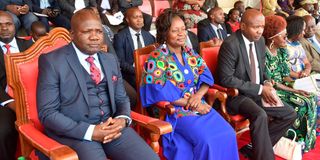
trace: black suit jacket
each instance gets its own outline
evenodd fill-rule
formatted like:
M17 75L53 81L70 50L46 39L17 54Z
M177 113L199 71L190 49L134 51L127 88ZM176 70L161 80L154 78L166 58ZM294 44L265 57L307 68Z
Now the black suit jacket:
M134 45L131 34L130 33L129 27L126 27L115 35L114 38L114 43L113 41L114 48L118 57L120 61L120 66L123 73L124 74L134 74L135 73L133 65L134 61L133 53L134 51ZM141 32L144 42L145 46L155 43L155 39L149 32L145 31L142 28Z
M218 83L225 87L236 88L239 90L240 95L246 96L251 98L255 100L262 99L258 94L260 87L264 80L268 79L265 73L265 42L262 36L258 41L254 43L256 50L259 68L260 84L251 83L250 78L251 80L250 73L251 73L248 54L246 48L240 29L235 33L225 39L221 46L219 53L218 59L217 74ZM228 97L227 104L237 112L237 108L243 99L239 96L235 97Z
M188 36L190 40L194 51L197 51L195 52L199 53L199 41L197 35L191 31L188 31Z
M56 0L58 3L62 13L63 14L69 18L71 18L75 9L75 1L77 0ZM96 0L84 0L85 4L85 6L92 6L97 7L97 5Z
M7 85L6 73L4 59L4 54L1 46L0 49L0 103L1 103L10 99L12 99L5 91L5 89ZM32 42L16 38L17 44L19 48L19 51L22 52L29 48L32 44Z
M85 77L82 66L72 45L70 44L59 49L47 54L41 55L39 59L39 74L37 86L37 102L39 118L49 136L65 144L64 140L70 140L74 139L83 140L85 134L92 120L97 118L94 116L90 118L88 108L89 101ZM114 54L98 53L99 61L104 72L107 82L107 86L106 90L109 96L111 108L111 117L115 117L121 115L125 115L130 117L130 106L129 99L126 95L118 62Z
M42 13L43 8L42 10L40 7L40 1L42 0L32 0L32 7L33 11L38 13ZM55 9L60 9L57 1L55 0L48 0L49 4L51 5L50 8Z

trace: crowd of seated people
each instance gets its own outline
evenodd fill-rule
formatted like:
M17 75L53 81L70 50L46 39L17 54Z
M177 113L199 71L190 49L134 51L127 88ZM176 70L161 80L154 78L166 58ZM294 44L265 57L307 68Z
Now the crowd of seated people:
M320 31L317 27L319 16L318 0L262 0L262 10L252 9L245 10L244 1L236 1L227 16L216 0L173 0L173 8L165 9L152 25L152 16L139 9L144 0L0 0L0 7L0 130L0 159L15 159L18 136L15 126L15 100L8 91L3 55L22 52L29 48L32 44L55 27L63 27L71 31L72 43L45 56L41 56L39 64L38 97L39 118L49 137L69 146L76 151L80 159L124 159L138 159L129 153L142 153L139 159L160 159L130 127L131 119L128 111L137 105L137 98L141 99L143 107L148 107L160 101L168 101L175 107L175 114L166 116L166 120L173 126L173 132L162 137L163 156L168 159L239 159L239 153L253 159L272 160L275 156L272 148L282 136L289 136L285 133L290 127L298 134L297 140L306 144L302 152L307 152L315 148L316 136L320 134L320 94L294 88L294 83L298 79L320 73ZM239 95L235 97L228 97L226 101L229 114L240 114L249 120L251 139L250 143L238 149L236 136L232 128L215 109L204 101L204 95L213 84L218 84L224 87L239 89ZM159 46L146 61L141 86L136 86L134 51L156 42ZM216 76L212 74L200 54L199 43L211 41L220 47ZM109 71L119 77L114 92L119 93L114 99L109 97L109 89L100 89L107 86L106 76ZM82 73L89 100L79 98L73 101L81 92L76 77L78 73ZM123 23L112 26L107 16L120 12L124 15ZM85 108L89 108L90 114L83 113L81 109L69 109L80 104ZM76 71L67 65L69 57L80 69ZM58 80L64 76L75 80L74 84ZM148 32L153 29L155 24L156 36ZM69 88L73 93L67 93L63 87ZM60 84L59 91L52 84ZM196 28L196 33L189 30ZM281 100L280 107L277 97ZM90 56L92 60L84 58ZM129 151L125 155L123 150ZM40 158L47 158L40 154Z

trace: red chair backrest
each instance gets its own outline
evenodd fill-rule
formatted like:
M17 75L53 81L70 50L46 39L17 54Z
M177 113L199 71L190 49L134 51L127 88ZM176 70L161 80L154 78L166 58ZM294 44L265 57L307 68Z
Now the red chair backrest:
M145 113L141 105L139 89L140 88L140 84L143 72L144 72L144 70L143 68L146 61L149 56L149 54L157 48L157 44L152 44L142 48L138 49L134 51L135 68L136 80L137 100L138 104L136 108L138 110L135 110L139 113L145 114Z
M214 46L216 47L202 48L201 50L202 56L208 67L213 75L216 75L216 70L218 61L218 57L220 46Z
M43 131L43 128L38 118L38 115L36 101L36 93L38 73L38 60L40 55L44 54L68 44L71 40L69 33L66 29L58 27L54 29L46 36L41 38L33 44L30 48L25 51L21 53L17 54L6 55L5 59L6 67L6 72L8 76L8 85L13 89L14 97L16 103L17 123L24 123L30 121L32 121L39 130Z

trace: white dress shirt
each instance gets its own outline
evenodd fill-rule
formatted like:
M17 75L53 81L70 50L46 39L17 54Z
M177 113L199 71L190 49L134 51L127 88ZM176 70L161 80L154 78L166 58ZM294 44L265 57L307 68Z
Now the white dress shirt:
M139 35L142 46L143 47L145 47L145 45L141 31L140 29L140 32L137 32L130 27L129 26L129 30L134 44L134 50L138 49L138 45L136 33L137 33L141 34Z
M222 39L223 39L223 37L219 37L218 30L219 29L223 30L222 26L219 24L218 25L218 26L213 25L215 24L210 23L211 26L215 32L215 33L217 36L217 38ZM221 32L221 36L224 36L222 34Z
M245 47L246 49L249 62L250 65L251 63L250 56L249 49L250 51L250 46L248 46L252 43L253 45L252 44L252 49L254 57L256 72L256 82L254 83L259 84L260 84L260 72L259 65L258 61L257 56L255 45L255 43L253 42L250 42L243 34L242 36L243 38L245 43ZM258 94L261 95L263 87L261 84L260 87Z
M76 52L76 53L81 65L85 68L85 69L90 75L90 66L89 62L85 61L87 60L85 59L89 57L89 55L84 53L77 48L73 42L72 44L73 46ZM87 130L84 137L85 140L92 141L92 137L94 130L94 129L96 125L90 124L90 125ZM94 55L90 55L94 58L94 63L100 71L101 75L101 81L104 77L104 72L102 70L101 65L99 61L98 55L96 54L92 54ZM131 118L125 115L120 115L114 118L124 118L128 120L128 124L131 124L132 121Z
M19 53L20 51L16 41L15 36L12 41L9 43L10 47L10 54ZM4 55L5 53L6 55L7 49L5 46L5 43L4 43L0 41L0 45ZM2 101L0 105L2 106L6 106L5 105L14 101L14 99L10 99L8 100L3 102ZM5 91L8 92L8 86L6 86Z

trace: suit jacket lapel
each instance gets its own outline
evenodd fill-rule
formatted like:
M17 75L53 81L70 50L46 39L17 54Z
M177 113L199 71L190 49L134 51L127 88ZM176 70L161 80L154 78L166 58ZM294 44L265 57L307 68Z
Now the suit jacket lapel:
M133 52L134 50L134 45L131 34L128 27L126 29L127 34L125 35L127 35L126 39L127 37L127 42L129 42L130 46Z
M243 57L243 59L247 73L251 80L251 73L250 75L251 71L249 62L249 58L247 53L246 46L243 39L241 32L237 32L237 34L239 41L239 45L242 57Z
M217 36L215 31L214 30L211 25L211 22L209 25L209 29L212 35L212 36L211 40L213 37L217 37L218 39L218 36Z
M82 65L81 65L74 49L71 43L70 45L69 43L68 47L70 51L71 52L66 53L67 60L76 77L80 87L81 91L82 91L86 101L88 105L89 105L87 89L84 75L81 69L82 67Z
M110 100L112 103L111 102L111 106L113 111L117 110L116 109L114 105L112 105L113 104L115 104L112 101L114 100L114 91L112 77L113 76L110 68L111 66L107 64L112 64L112 62L110 62L110 60L106 57L105 53L98 53L99 60L104 72L105 77L107 81L108 91Z

